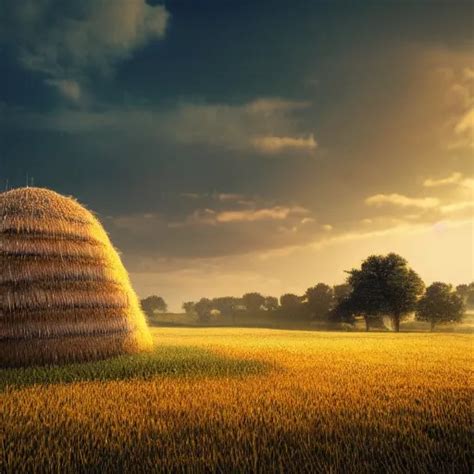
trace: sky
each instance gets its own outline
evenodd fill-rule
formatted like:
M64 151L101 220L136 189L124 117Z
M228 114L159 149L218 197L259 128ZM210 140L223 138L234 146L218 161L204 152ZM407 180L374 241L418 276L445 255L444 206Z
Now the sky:
M141 0L4 0L0 9L0 187L6 189L30 184L73 196L98 215L120 253L139 295L161 294L173 310L178 311L183 301L257 291L266 295L299 294L320 281L332 284L344 282L345 271L358 266L369 254L400 253L428 284L433 281L466 282L473 279L474 169L474 6L469 1L231 1L217 0L148 2Z

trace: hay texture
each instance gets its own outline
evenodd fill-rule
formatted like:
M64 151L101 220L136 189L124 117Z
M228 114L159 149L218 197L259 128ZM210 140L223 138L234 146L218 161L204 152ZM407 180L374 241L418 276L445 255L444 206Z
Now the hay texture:
M102 226L92 214L74 200L46 189L34 188L20 188L0 194L0 366L13 367L42 364L86 361L150 349L152 344L151 337L137 298L130 284L128 275Z

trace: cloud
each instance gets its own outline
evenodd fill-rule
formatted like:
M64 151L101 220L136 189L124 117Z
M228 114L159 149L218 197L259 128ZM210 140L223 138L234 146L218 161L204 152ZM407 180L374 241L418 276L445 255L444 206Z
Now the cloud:
M467 146L474 147L474 107L472 107L464 113L464 114L457 123L454 130L457 135L464 137L464 142Z
M71 80L67 80L49 79L45 81L49 85L53 87L59 92L61 96L73 102L78 102L81 96L81 88L77 81Z
M474 208L474 200L470 200L468 201L464 201L456 202L454 203L441 206L440 211L444 214L450 214L459 213L464 211L468 211Z
M304 214L308 212L306 209L299 207L281 207L277 206L272 208L267 208L252 210L224 211L216 214L216 221L220 223L235 222L251 222L263 220L282 220L287 219L290 214Z
M220 201L238 201L243 202L241 201L245 200L245 196L241 194L231 193L219 193L214 196Z
M46 0L41 1L33 0L20 1L14 0L7 0L4 7L5 17L5 26L1 40L13 47L21 64L27 69L43 73L56 83L60 91L70 97L76 95L67 81L79 80L91 70L107 73L111 71L115 63L130 56L134 50L144 45L150 40L163 37L169 18L169 14L164 6L150 6L143 0L84 0L80 1Z
M439 207L439 199L430 197L422 198L412 198L400 194L394 193L392 194L377 194L366 198L365 203L370 206L375 206L379 207L387 204L402 207L411 207L423 209L431 209Z
M474 184L474 179L469 177L464 177L460 172L455 172L450 175L444 178L436 179L426 179L423 184L426 187L441 187L451 185L455 185L454 191L458 200L460 200L460 203L465 202L464 199L467 197L473 198ZM447 205L448 210L452 206L456 207L457 203L455 202ZM447 212L443 210L443 206L440 206L440 212ZM461 208L463 207L461 204Z
M217 104L181 104L175 109L167 113L160 128L162 132L172 137L178 142L189 144L201 143L214 145L232 150L244 151L253 150L265 155L273 153L287 151L315 150L316 142L311 132L306 139L294 135L302 135L294 116L301 110L310 106L309 102L287 101L280 98L258 98L253 101L239 105Z
M288 111L307 108L311 106L311 103L307 101L294 101L286 100L279 98L259 98L248 104L248 108L251 112L256 113L273 113L277 111Z
M72 133L80 133L106 131L132 138L139 136L145 141L158 142L169 142L185 145L202 145L222 148L239 152L256 152L264 156L278 152L286 156L315 150L317 146L313 133L303 129L296 116L300 110L309 107L308 102L285 101L280 98L259 98L253 101L240 105L218 104L207 104L182 102L168 108L128 106L98 107L91 109L68 109L64 108L46 116L37 114L23 115L17 119L18 125L24 127L43 128ZM16 120L12 112L9 116L10 123Z
M473 192L474 190L474 178L467 178L463 180L462 180L460 184L461 186L469 191Z
M307 138L301 137L301 138L285 136L282 137L278 136L270 136L258 137L253 140L254 146L263 153L273 154L290 149L312 151L317 148L317 143L312 133Z
M219 205L235 206L236 203L221 203L214 199L215 208L199 208L178 216L174 213L133 213L107 217L103 222L111 236L117 248L126 250L125 254L133 261L149 258L207 258L228 255L243 255L256 250L273 249L311 241L319 234L328 232L311 217L310 211L303 207L295 205L281 205L256 207L252 209L238 208L219 209ZM302 224L301 222L305 217L309 218Z
M266 207L250 209L238 209L216 210L207 208L196 210L182 221L170 223L171 227L181 227L198 224L211 225L248 222L267 221L278 221L285 220L289 218L309 214L308 210L299 206L274 206L272 207ZM311 218L304 218L300 223L305 224L315 221ZM241 205L241 200L236 202ZM228 201L224 198L224 202Z
M448 185L453 184L459 184L462 178L462 174L458 172L453 172L451 175L445 178L435 179L430 178L426 179L423 183L423 186L428 187L435 187Z

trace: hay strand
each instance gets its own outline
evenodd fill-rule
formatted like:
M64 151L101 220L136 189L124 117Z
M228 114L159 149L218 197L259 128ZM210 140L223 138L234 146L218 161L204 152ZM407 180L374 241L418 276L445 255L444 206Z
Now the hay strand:
M151 348L151 337L138 301L119 256L98 220L87 210L75 201L48 190L36 188L22 188L0 194L0 366L22 365L87 360Z

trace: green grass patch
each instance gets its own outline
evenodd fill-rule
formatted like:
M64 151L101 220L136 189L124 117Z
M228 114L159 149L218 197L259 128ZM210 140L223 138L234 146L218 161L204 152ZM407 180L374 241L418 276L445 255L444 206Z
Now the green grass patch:
M269 369L268 364L255 360L243 360L228 358L204 349L196 347L170 346L159 346L150 353L122 356L104 360L86 363L69 364L60 366L43 366L0 370L0 392L12 388L40 384L48 384L71 383L86 381L107 381L137 379L146 380L157 376L172 377L240 377L263 373Z

